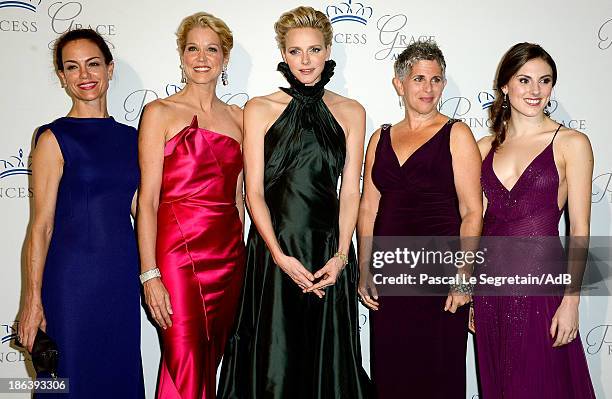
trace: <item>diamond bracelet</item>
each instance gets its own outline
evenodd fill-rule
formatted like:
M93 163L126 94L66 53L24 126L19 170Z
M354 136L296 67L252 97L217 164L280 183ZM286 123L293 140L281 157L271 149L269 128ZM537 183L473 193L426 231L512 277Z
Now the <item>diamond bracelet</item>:
M141 284L143 284L147 281L157 277L161 277L160 269L156 267L143 273L139 276Z

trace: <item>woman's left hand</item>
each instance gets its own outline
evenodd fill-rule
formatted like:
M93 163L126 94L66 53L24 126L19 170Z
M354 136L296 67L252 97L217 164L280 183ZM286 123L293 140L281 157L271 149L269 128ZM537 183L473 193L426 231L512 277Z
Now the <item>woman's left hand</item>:
M552 347L559 347L567 344L573 341L577 337L579 324L578 305L564 300L559 306L553 317L550 329L551 338L555 340Z
M328 260L324 267L317 271L314 275L315 279L322 279L316 283L312 286L303 290L304 293L313 291L318 289L322 289L335 284L344 267L343 261L339 257L335 256Z
M472 299L470 294L464 294L452 291L448 294L444 309L444 311L450 311L451 313L455 313L459 307L464 305L470 303Z

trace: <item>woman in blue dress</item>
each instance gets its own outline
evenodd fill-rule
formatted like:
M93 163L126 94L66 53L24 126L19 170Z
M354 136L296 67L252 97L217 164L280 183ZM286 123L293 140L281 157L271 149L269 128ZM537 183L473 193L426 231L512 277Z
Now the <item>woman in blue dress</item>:
M104 40L92 29L80 29L67 32L55 42L55 66L63 87L72 100L72 107L67 115L39 128L36 135L32 159L34 210L28 242L23 302L18 332L21 343L30 351L38 328L44 330L57 343L59 354L58 377L69 379L69 394L57 394L62 398L144 398L144 393L140 349L140 314L137 246L130 218L139 179L137 156L137 134L134 128L116 122L107 112L107 90L114 68L112 55ZM51 394L44 394L45 399L55 397Z

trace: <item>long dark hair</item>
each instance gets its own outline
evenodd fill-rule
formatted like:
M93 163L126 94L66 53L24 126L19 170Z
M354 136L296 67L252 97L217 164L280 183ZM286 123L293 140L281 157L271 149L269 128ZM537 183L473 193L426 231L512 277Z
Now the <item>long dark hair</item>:
M107 65L113 61L113 56L107 44L100 34L98 34L94 29L75 29L66 32L55 41L54 48L54 63L57 71L64 71L62 49L69 43L76 40L88 40L95 44L99 48L103 55L105 64Z
M502 89L518 71L524 65L531 60L539 58L546 62L552 68L552 80L553 88L557 80L557 70L556 65L550 54L537 44L524 42L516 44L506 52L499 64L495 80L496 98L490 109L490 119L492 123L491 129L494 135L494 139L492 143L492 150L496 151L499 146L504 142L507 130L507 122L510 118L511 114L511 108L509 103L504 104L504 95Z

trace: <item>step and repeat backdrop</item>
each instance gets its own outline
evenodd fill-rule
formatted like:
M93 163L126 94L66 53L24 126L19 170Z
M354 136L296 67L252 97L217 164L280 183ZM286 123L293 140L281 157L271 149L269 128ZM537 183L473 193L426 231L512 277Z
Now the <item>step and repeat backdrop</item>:
M249 98L270 93L286 83L275 69L281 58L274 39L273 24L282 12L299 5L310 5L329 14L334 30L332 56L339 66L328 88L362 103L367 111L367 137L382 123L395 123L404 116L391 83L393 61L406 45L418 40L436 40L446 56L448 83L439 107L446 115L466 121L478 139L488 133L487 112L495 95L492 86L496 66L503 53L516 42L527 41L539 43L556 59L560 76L552 98L552 118L589 135L596 156L592 188L592 236L611 236L612 170L609 101L612 85L612 3L607 0L590 0L587 6L574 2L517 0L510 2L473 0L424 2L395 0L336 1L332 0L242 2L237 0L211 1L183 0L179 2L149 1L40 0L0 1L0 44L2 50L0 112L0 331L0 377L25 377L31 369L28 356L11 345L22 285L23 249L33 194L29 187L31 140L36 127L66 114L71 105L53 70L51 46L54 38L72 28L92 27L108 41L116 59L115 75L109 91L109 111L117 121L136 126L145 103L177 92L182 86L174 33L182 17L198 11L208 11L225 20L234 33L235 45L229 65L229 86L218 86L218 97L227 102L242 106ZM612 397L612 297L584 297L581 303L580 328L593 382L599 398ZM153 397L160 354L156 331L142 312L142 355L148 397ZM478 398L472 341L470 337L468 358L468 398ZM362 308L360 320L365 367L369 370L368 313Z

